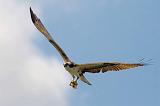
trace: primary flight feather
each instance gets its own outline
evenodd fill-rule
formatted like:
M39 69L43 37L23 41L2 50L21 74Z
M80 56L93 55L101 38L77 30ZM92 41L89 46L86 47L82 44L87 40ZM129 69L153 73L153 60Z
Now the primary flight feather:
M109 71L118 71L133 68L140 66L144 66L146 64L140 63L128 63L112 62L99 62L95 63L81 64L77 64L70 60L69 58L61 48L54 40L42 23L41 21L36 15L30 7L30 11L31 17L33 23L36 27L48 40L56 49L59 53L63 59L64 63L64 68L70 73L73 78L74 79L70 82L70 86L74 87L72 88L77 88L78 82L77 84L78 79L79 79L84 82L88 84L88 85L92 85L91 84L84 76L85 72L93 73L97 73L101 72L103 73Z

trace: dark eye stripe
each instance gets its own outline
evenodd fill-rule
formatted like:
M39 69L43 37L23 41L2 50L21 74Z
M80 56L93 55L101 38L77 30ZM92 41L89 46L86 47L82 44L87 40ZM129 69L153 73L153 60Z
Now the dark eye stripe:
M76 65L72 63L73 64L70 64L66 63L65 65L64 63L64 67L70 66L68 67L72 68L76 66Z

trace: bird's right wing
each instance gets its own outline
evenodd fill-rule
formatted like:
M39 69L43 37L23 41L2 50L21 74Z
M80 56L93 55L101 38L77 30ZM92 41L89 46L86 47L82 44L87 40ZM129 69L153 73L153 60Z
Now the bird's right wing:
M65 63L68 62L72 62L70 60L65 53L60 47L53 39L51 35L49 33L44 26L41 21L32 10L30 6L30 12L32 21L36 27L48 40L51 44L55 47L62 57Z
M102 72L102 73L110 71L118 71L127 69L134 68L139 66L143 66L147 64L139 63L126 63L112 62L106 62L102 63L104 62L100 62L98 63L94 63L84 64L80 64L78 65L79 71L80 69L83 73L88 72L93 73L97 73Z

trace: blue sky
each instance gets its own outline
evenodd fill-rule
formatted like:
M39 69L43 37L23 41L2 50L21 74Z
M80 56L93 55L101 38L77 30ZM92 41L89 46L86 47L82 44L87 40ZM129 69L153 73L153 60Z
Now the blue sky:
M79 106L98 106L107 106L105 105L114 106L136 106L152 106L150 105L156 106L160 105L160 91L159 93L160 85L160 74L159 70L160 50L159 44L160 40L159 34L160 26L160 20L159 5L160 1L156 0L111 0L103 0L95 1L97 0L87 1L84 0L80 1L67 1L63 0L62 3L57 1L47 2L44 3L43 1L39 3L41 9L43 12L42 22L43 21L54 38L62 47L66 52L75 62L82 63L102 61L111 61L134 62L138 62L139 59L144 58L149 59L153 59L153 65L121 72L111 72L103 74L87 74L87 78L92 82L93 86L88 86L80 82L77 90L70 90L71 95L70 102L71 106L75 104ZM39 37L36 41L36 46L43 47L42 52L48 56L56 56L56 58L61 59L52 47L46 41L46 40Z
M0 90L0 92L8 95L2 98L0 95L0 105L10 106L9 102L14 106L31 105L46 106L60 105L63 106L79 106L132 106L160 106L160 70L159 66L160 62L160 35L160 17L159 8L160 0L86 0L46 0L48 1L40 0L30 1L24 2L16 0L11 2L7 0L2 0L0 6L2 11L1 16L4 21L1 22L0 31L2 40L0 46L3 49L0 63L8 64L0 67L1 78L0 85L3 86ZM139 62L140 59L144 58L147 60L152 59L152 65L128 70L129 71L112 72L96 74L86 74L87 79L93 84L89 86L79 81L78 89L74 90L69 87L69 83L71 78L67 72L65 72L62 65L63 63L61 58L57 52L37 30L32 23L30 19L29 8L30 6L39 17L57 42L64 50L74 62L78 63L101 62L127 62L132 63ZM16 36L17 40L15 45L15 41L5 36L12 35ZM10 18L12 15L11 9L15 11L14 16L15 17ZM4 58L2 58L11 56L12 61ZM11 29L14 28L12 33L6 30L7 29ZM14 68L16 68L11 75L9 74ZM19 24L15 24L17 19L19 19ZM13 79L10 83L7 79ZM13 88L13 90L9 90L5 88ZM24 48L17 51L17 48ZM16 74L17 79L13 78ZM8 40L12 42L8 44ZM5 49L9 47L9 51ZM10 55L14 52L14 56ZM7 19L11 20L9 23ZM8 2L7 6L4 5ZM6 29L3 27L6 25ZM13 64L12 62L16 63L18 64ZM54 73L50 70L54 70ZM15 95L14 92L18 92Z

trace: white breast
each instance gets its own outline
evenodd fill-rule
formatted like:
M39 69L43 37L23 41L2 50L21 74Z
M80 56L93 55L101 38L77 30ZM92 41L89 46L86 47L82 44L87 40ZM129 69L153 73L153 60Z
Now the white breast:
M73 76L74 75L79 76L78 72L76 68L65 67L66 70Z

